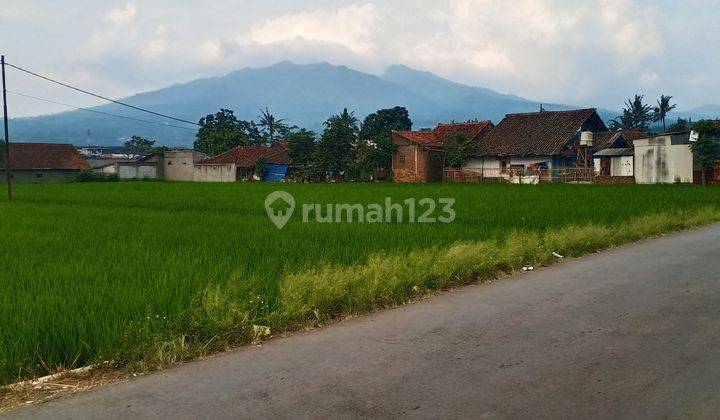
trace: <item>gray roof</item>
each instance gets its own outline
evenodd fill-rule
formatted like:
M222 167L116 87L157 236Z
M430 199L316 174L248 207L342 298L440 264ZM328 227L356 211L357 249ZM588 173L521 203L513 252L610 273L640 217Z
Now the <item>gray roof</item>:
M622 156L630 156L634 155L634 148L608 148L597 152L592 156L597 157L601 157Z

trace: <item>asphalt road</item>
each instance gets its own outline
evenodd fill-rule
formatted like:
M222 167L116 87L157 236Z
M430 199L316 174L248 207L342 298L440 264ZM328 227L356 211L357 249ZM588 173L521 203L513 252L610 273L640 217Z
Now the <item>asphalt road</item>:
M271 341L260 347L249 347L72 397L8 413L8 418L134 418L398 418L655 418L668 417L717 418L720 412L720 225L625 247L484 285L471 286L417 303L344 322L326 328Z

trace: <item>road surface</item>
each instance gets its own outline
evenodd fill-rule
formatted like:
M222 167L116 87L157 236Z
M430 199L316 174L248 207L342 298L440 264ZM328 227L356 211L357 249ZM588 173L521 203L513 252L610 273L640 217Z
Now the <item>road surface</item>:
M519 418L598 418L719 417L720 407L720 225L625 247L484 285L466 287L417 303L351 320L318 330L271 341L260 347L248 347L72 397L10 412L8 418L95 418L99 419L192 418Z

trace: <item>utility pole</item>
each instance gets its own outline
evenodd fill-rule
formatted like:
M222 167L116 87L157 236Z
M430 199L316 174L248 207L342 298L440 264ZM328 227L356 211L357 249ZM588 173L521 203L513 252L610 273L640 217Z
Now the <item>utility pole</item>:
M11 202L13 197L12 192L12 176L10 168L10 156L9 133L8 122L7 99L5 68L5 58L3 54L0 58L0 62L2 69L3 104L5 148L5 173L7 185L8 201Z

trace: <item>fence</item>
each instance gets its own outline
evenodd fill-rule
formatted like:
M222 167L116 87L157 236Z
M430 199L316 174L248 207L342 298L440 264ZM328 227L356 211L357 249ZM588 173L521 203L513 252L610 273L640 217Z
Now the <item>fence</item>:
M465 170L461 169L444 169L444 181L452 183L490 183L494 182L503 183L526 184L553 183L586 183L593 182L596 176L593 166L588 168L566 168L546 169L524 168L490 168Z

